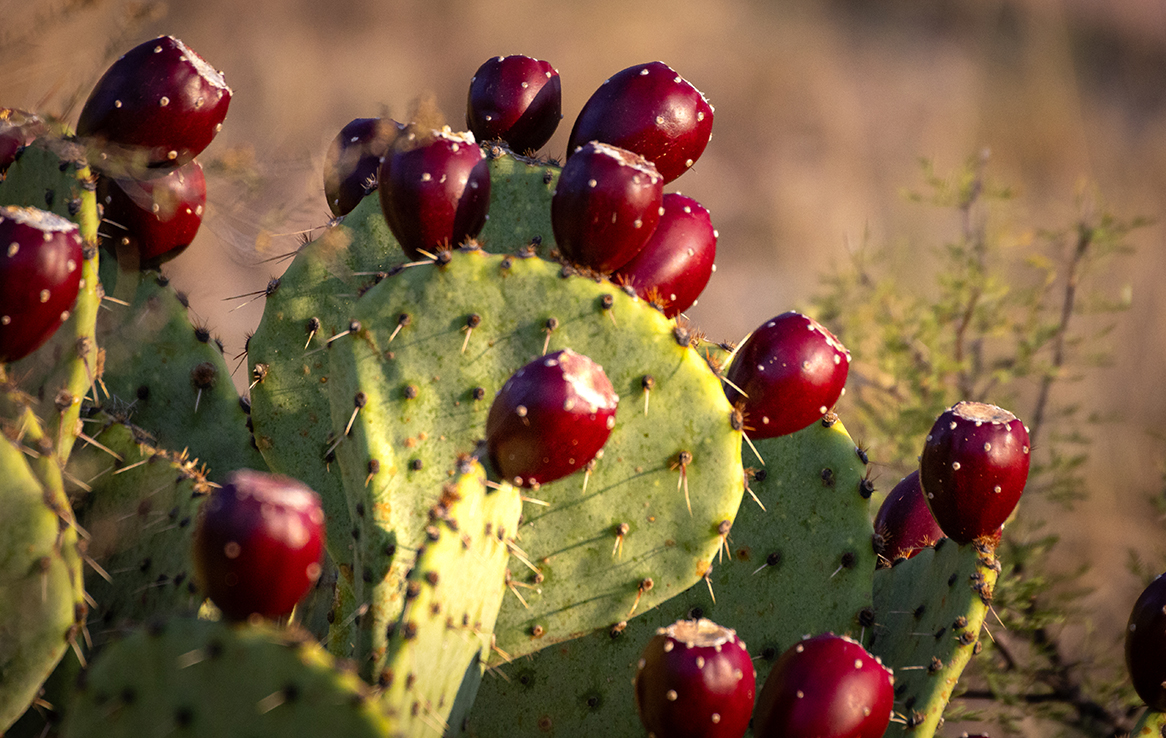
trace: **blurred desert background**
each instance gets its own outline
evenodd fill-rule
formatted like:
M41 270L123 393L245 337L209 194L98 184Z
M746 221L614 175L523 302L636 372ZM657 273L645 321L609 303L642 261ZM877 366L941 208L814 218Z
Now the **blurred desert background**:
M260 289L287 264L271 259L298 246L296 233L328 222L320 171L330 139L352 118L390 115L402 120L419 94L432 93L451 126L463 128L466 90L476 67L492 55L523 53L553 62L562 77L564 121L543 153L561 157L573 118L592 91L614 72L641 61L664 60L704 92L716 108L713 140L693 171L672 185L707 206L720 233L716 273L690 318L714 339L738 339L766 318L805 304L821 288L820 275L843 265L857 243L898 244L926 265L930 251L958 233L955 217L907 201L902 191L922 188L920 158L931 159L939 173L950 172L981 150L992 152L987 175L1017 192L1007 215L1026 228L1065 226L1073 216L1079 188L1091 187L1117 216L1158 221L1131 236L1136 254L1115 264L1107 290L1133 297L1108 340L1115 360L1072 390L1088 409L1116 414L1117 420L1098 429L1087 468L1091 496L1070 514L1051 506L1036 511L1061 538L1055 562L1066 571L1089 562L1083 583L1095 589L1083 604L1091 615L1073 637L1114 649L1141 582L1126 569L1127 551L1136 549L1159 570L1166 565L1166 529L1152 500L1163 492L1166 349L1163 218L1166 211L1166 5L1159 0L885 0L626 2L329 0L175 0L165 3L112 0L0 0L0 105L38 110L74 121L91 86L117 54L161 33L176 35L224 73L235 94L223 131L203 157L220 165L209 173L209 207L200 235L187 252L164 269L234 356L261 316L262 300L243 306L226 298Z

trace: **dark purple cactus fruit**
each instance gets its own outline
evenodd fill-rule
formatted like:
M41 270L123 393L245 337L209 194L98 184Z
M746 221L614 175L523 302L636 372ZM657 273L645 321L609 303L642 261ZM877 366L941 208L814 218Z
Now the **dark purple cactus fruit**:
M196 580L203 591L228 619L240 621L255 615L267 618L277 618L289 614L320 576L324 536L324 515L318 495L304 484L292 478L243 469L233 472L201 505L192 544Z
M927 503L939 526L947 536L963 545L979 539L989 544L1017 504L1027 481L1030 463L1028 429L1011 412L990 404L975 402L960 402L940 415L927 436L920 462L920 479Z
M25 148L41 134L46 128L43 122L38 116L18 109L6 108L0 108L0 181Z
M1160 574L1142 593L1132 608L1128 623L1125 640L1125 658L1128 671L1135 690L1152 711L1166 712L1166 576Z
M479 141L503 140L517 153L538 151L552 137L561 119L561 82L558 72L550 63L522 55L494 57L481 65L471 80L468 96L466 123Z
M633 682L638 714L649 735L658 738L740 738L747 729L753 708L755 692L755 671L745 645L732 630L705 619L679 621L657 631L642 653Z
M352 211L364 197L377 189L378 183L377 177L381 161L389 151L403 126L389 119L375 118L359 118L351 121L343 127L330 146L324 162L324 181L325 195L330 209L334 216L342 216Z
M815 320L793 311L777 316L754 331L738 349L727 371L726 394L731 404L743 403L748 434L752 438L770 438L797 432L823 417L834 405L842 394L850 365L850 353L833 334Z
M103 207L103 245L117 253L120 247L131 247L136 258L138 268L154 268L182 253L193 240L201 224L206 201L206 182L202 166L198 161L192 161L155 178L142 180L123 178L100 177L98 187L98 201Z
M582 468L595 457L605 444L613 428L619 399L602 368L588 357L567 349L535 359L510 377L495 398L486 420L486 442L490 461L501 478L518 486L534 487L560 479Z
M657 61L624 69L605 81L584 105L574 124L567 147L568 162L577 152L577 148L591 141L599 141L630 150L653 162L667 184L686 172L702 154L710 139L714 109L697 89L664 63Z
M944 535L927 505L919 479L919 472L916 470L900 481L891 491L881 505L874 521L874 529L883 541L883 550L880 554L880 564L890 564L900 558L911 559L925 548L933 546Z
M784 652L775 664L761 691L754 715L754 735L758 738L881 738L889 724L894 700L893 673L853 639L827 633L802 640Z
M221 74L179 40L170 36L163 36L139 45L118 59L104 74L90 94L81 112L76 129L78 136L93 139L104 154L98 164L103 169L118 165L136 168L142 164L151 168L173 168L187 163L204 150L218 132L227 113L232 93Z
M395 150L384 158L378 173L378 191L384 217L408 257L415 260L460 245L473 238L480 232L487 219L490 197L490 177L487 161L472 133L454 133L444 128L423 135L411 130L399 137Z
M551 201L551 225L560 255L575 265L601 273L608 273L623 266L641 250L657 226L663 211L663 181L651 162L629 151L602 143L591 142L582 147L563 167Z
M663 213L655 230L641 250L628 262L612 273L612 280L631 286L641 298L662 306L667 317L675 317L694 304L708 282L715 267L717 232L713 227L708 211L695 200L675 192L663 195Z
M81 288L82 240L77 226L64 218L35 208L0 207L0 363L16 361L33 352L54 334L70 313Z

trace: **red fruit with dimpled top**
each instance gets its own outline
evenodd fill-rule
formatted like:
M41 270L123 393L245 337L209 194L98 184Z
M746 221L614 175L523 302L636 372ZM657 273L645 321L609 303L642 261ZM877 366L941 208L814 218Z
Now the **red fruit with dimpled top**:
M584 146L564 165L551 201L551 224L558 249L564 258L579 266L605 274L623 266L642 249L657 226L663 211L663 181L651 162L629 151L601 143L591 142Z
M688 170L701 155L710 139L713 120L713 108L699 91L664 63L657 61L627 68L614 75L603 83L585 104L574 124L567 148L568 162L577 152L577 148L594 139L630 150L653 162L667 184Z
M1026 484L1030 462L1028 429L1011 412L990 404L975 402L960 402L940 415L927 437L920 462L920 479L927 503L938 524L946 535L961 544L998 537L998 531L1015 507Z
M103 232L108 236L102 244L116 252L122 247L132 247L139 268L154 268L182 253L193 240L200 227L206 202L206 182L201 164L195 160L155 178L142 180L123 178L100 177L98 188L98 202L103 205Z
M754 715L754 735L758 738L881 738L889 723L894 702L893 673L853 639L827 633L802 640L784 652L774 665L760 693Z
M472 78L469 90L466 116L467 126L481 142L502 138L516 152L537 151L552 137L561 118L561 81L558 73L550 63L522 55L495 57L483 63Z
M199 585L226 617L232 620L245 620L254 614L273 619L288 614L316 581L321 573L320 561L324 539L324 516L318 495L296 479L249 470L239 470L228 475L222 487L213 491L201 506L192 545L196 579Z
M371 118L357 118L346 124L331 144L324 163L324 185L327 202L334 216L341 216L353 211L363 198L378 188L378 172L382 158L388 153L397 136L404 127L391 119Z
M16 361L33 352L57 330L72 309L81 288L82 242L77 225L55 214L33 208L0 207L0 363Z
M567 349L531 361L510 377L495 398L486 420L486 442L490 460L499 476L520 486L531 487L552 482L584 467L604 446L613 428L619 399L602 368L588 357Z
M682 620L657 631L642 653L633 682L639 716L649 734L658 738L740 738L748 727L755 697L755 671L745 645L732 631L704 618L694 621Z
M420 259L439 250L457 246L476 236L485 224L490 200L490 176L487 161L472 133L453 133L447 127L421 136L412 131L403 134L395 150L385 156L378 173L378 191L384 217L409 259Z
M818 420L833 407L841 395L848 375L850 354L837 338L819 323L804 315L791 311L774 318L755 330L736 351L726 374L726 395L732 404L743 403L749 435L753 438L769 438L796 432Z
M1134 687L1138 694L1153 711L1161 712L1166 711L1166 576L1160 575L1146 587L1132 608L1127 627L1125 642L1125 656L1127 668Z
M891 491L881 505L874 521L874 531L882 537L884 547L879 560L893 563L900 558L911 559L922 550L934 544L945 535L935 520L925 500L919 480L919 472L916 470L900 481Z
M674 317L693 305L707 284L715 267L717 231L712 226L708 211L695 200L676 193L666 193L662 199L663 214L655 230L644 246L631 260L612 273L613 280L632 286L640 297L663 306L665 316Z
M92 90L80 114L76 131L79 136L95 139L106 155L116 155L119 148L128 148L131 161L121 162L129 166L143 163L149 168L173 168L187 163L204 150L218 132L227 113L232 93L221 74L179 40L170 36L163 36L139 45L114 62ZM104 158L100 165L104 168L113 163Z

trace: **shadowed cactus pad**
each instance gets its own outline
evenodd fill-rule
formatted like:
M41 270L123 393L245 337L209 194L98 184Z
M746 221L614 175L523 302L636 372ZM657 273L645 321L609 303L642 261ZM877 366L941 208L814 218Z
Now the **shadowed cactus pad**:
M389 721L367 688L355 675L342 669L316 645L301 634L260 626L235 626L199 620L174 620L136 632L109 648L92 665L61 733L67 738L139 738L178 732L221 738L306 738L327 735L379 738L392 734Z

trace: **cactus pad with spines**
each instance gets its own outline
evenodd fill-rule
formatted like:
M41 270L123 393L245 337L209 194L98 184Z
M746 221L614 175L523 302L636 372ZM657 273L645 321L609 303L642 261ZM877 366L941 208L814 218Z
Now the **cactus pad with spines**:
M87 551L109 580L95 570L88 577L87 590L97 605L89 615L94 648L100 648L113 633L157 618L196 613L203 598L193 587L193 572L190 557L190 541L200 500L211 491L202 466L194 459L150 445L148 436L140 429L116 422L103 427L88 426L92 435L104 448L80 444L71 459L70 472L82 480L92 480L90 491L84 493L77 512L80 525L91 534Z
M829 631L862 635L861 615L871 602L871 575L876 561L869 541L872 533L867 501L857 492L864 468L841 422L828 427L817 422L800 432L756 444L766 462L764 479L753 478L748 485L768 509L763 511L747 493L725 541L732 558L717 557L708 578L642 616L625 622L611 621L608 626L510 664L493 663L504 676L486 677L465 731L454 735L485 736L499 735L540 736L555 728L570 733L642 737L629 684L634 675L638 657L655 630L679 619L705 617L736 630L754 658L758 684L763 684L774 659L805 634ZM823 483L822 469L831 469L833 487ZM850 569L840 564L847 552L855 555ZM781 557L769 565L766 559L776 552ZM746 460L754 453L745 449Z
M299 478L321 494L328 518L329 552L340 564L351 561L343 542L349 541L352 528L338 475L324 457L331 444L326 346L330 338L348 329L355 299L385 273L407 261L383 218L377 197L365 197L352 212L328 228L315 241L302 247L273 290L267 290L265 316L248 344L248 364L253 375L258 364L267 368L265 379L251 389L255 438L261 452L272 470ZM508 154L498 146L488 148L492 183L490 217L478 238L488 249L504 251L535 241L551 244L549 213L550 193L560 168Z
M913 558L876 572L874 581L875 623L870 631L869 650L895 673L895 712L903 716L906 722L892 722L886 735L926 738L934 735L961 673L973 654L979 650L978 642L998 575L998 563L991 551L969 544L960 546L950 539L941 539L934 548L922 550Z
M44 129L41 136L28 147L0 181L0 204L39 207L76 222L84 243L80 291L68 317L50 340L31 355L14 364L10 376L24 378L22 389L39 398L35 411L44 422L46 435L54 441L53 455L60 467L65 464L76 438L76 424L80 415L82 400L90 391L100 371L97 345L94 333L100 299L97 248L98 217L94 176L85 162L83 148Z
M246 416L234 386L226 359L207 328L191 323L186 306L169 284L154 274L118 270L112 258L102 268L106 289L121 296L130 305L110 304L98 322L98 339L104 352L104 374L99 396L102 406L149 433L154 444L180 453L184 450L208 465L215 480L237 468L263 468L263 460L250 445Z
M460 704L456 698L464 679L475 689L493 642L494 623L505 591L510 538L516 532L523 505L518 490L504 483L496 489L487 488L485 472L477 462L465 456L457 462L457 476L446 485L432 516L424 547L406 581L406 602L401 616L388 641L386 659L376 669L385 688L381 698L396 708L401 729L410 735L443 734L442 726L460 722L462 715L450 716L455 704L466 705L474 699L471 693Z
M177 732L225 738L290 738L329 735L380 737L393 734L390 723L367 688L354 674L341 668L305 634L278 630L266 625L236 626L202 620L176 619L138 631L106 649L93 663L61 731L66 738L136 738Z
M581 471L531 492L520 540L524 561L517 555L511 571L521 580L540 579L521 604L516 597L505 600L497 629L500 648L518 656L650 609L702 579L720 547L719 526L735 517L743 487L740 432L733 429L732 410L704 360L689 345L690 336L656 310L608 283L570 275L551 262L470 250L451 252L447 263L412 267L382 281L360 298L351 317L362 329L334 343L330 350L333 433L350 496L369 480L394 494L391 522L402 548L418 546L431 500L417 490L439 489L456 454L472 451L483 436L489 400L515 370L543 353L569 347L601 364L621 399L612 433L592 472ZM644 376L654 378L649 413L645 413L642 398ZM614 550L621 522L630 527L618 557ZM409 565L406 557L398 557L394 576ZM362 408L354 413L358 392L365 395ZM410 319L398 332L403 313Z
M43 487L26 462L24 452L6 437L0 438L0 529L3 533L0 549L0 732L6 730L27 708L72 641L79 636L79 626L84 617L81 559L77 547L76 529L54 509L53 492Z

